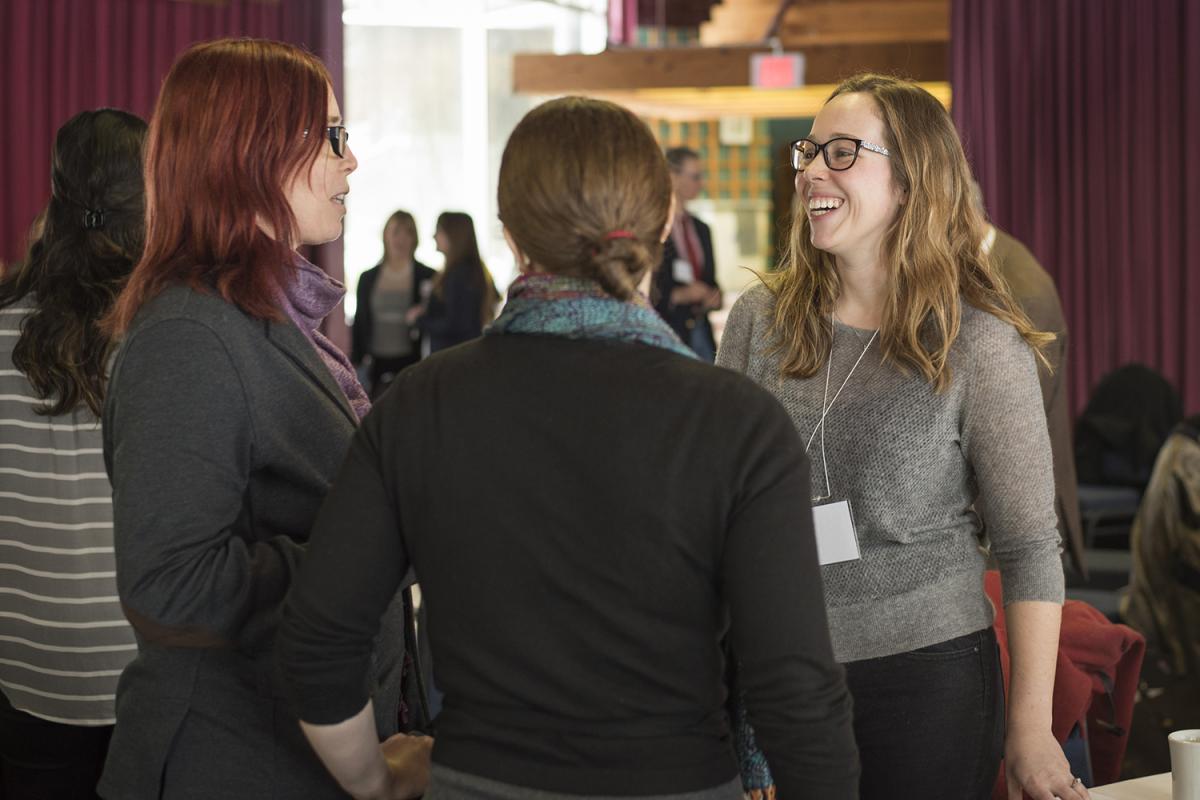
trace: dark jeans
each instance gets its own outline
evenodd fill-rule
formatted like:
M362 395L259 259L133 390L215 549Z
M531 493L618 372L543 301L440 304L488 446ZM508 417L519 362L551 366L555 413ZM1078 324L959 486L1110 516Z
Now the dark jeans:
M854 701L854 729L862 764L861 800L988 800L1003 756L1005 726L1003 683L994 631L990 628L910 652L845 664L847 682Z
M95 788L101 774L113 728L109 726L95 727L68 725L50 722L13 708L5 696L0 692L0 775L2 782L0 797L4 800L91 800L97 797Z

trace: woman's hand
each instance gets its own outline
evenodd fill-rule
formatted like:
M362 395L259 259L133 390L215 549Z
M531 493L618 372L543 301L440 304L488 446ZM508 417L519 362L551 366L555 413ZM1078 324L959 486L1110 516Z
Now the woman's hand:
M1088 800L1088 791L1072 774L1061 747L1051 732L1053 691L1062 607L1056 603L1039 601L1017 601L1006 606L1011 669L1008 703L1008 730L1005 746L1005 767L1009 800L1021 800L1022 790L1034 800Z
M424 315L426 310L424 305L418 305L408 309L405 315L405 320L408 325L414 324L420 317Z
M675 305L691 305L704 302L713 289L703 282L697 281L690 284L673 288L670 294L670 304Z
M1061 747L1048 728L1035 731L1012 730L1006 738L1005 753L1005 766L1008 800L1021 800L1024 794L1035 800L1087 800L1090 796L1082 783L1071 773L1069 765Z
M430 759L433 741L430 737L398 734L379 744L376 732L373 703L369 700L362 710L349 719L333 724L315 724L301 721L300 725L317 755L344 790L356 800L407 800L424 794L430 779Z
M433 740L430 736L398 734L389 738L379 746L388 767L389 779L386 792L380 796L380 800L407 800L421 796L427 790L430 778L430 762Z

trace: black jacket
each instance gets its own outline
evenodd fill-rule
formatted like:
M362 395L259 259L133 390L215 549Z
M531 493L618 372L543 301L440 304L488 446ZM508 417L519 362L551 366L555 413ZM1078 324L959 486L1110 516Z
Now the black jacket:
M418 319L417 326L429 339L431 353L468 341L481 335L483 326L482 309L485 291L492 291L487 278L480 286L473 285L469 273L465 270L458 270L447 274L443 281L440 294L436 291L428 297L426 313Z
M681 257L676 248L673 235L664 244L662 261L654 277L651 299L656 310L678 334L685 344L690 343L693 328L699 326L705 331L715 351L715 344L707 312L700 304L675 305L670 302L671 290L686 285L675 280L673 273L674 260ZM699 280L715 288L719 288L716 280L711 231L708 225L693 216L692 218L702 250L705 263Z
M104 458L113 489L113 526L119 598L138 638L139 654L121 675L116 700L119 724L112 739L100 791L105 798L197 797L244 798L280 797L341 798L345 796L316 758L278 694L271 655L283 599L305 554L312 522L357 426L356 414L309 339L291 321L269 322L252 318L216 296L174 286L147 303L138 314L115 359L103 416ZM385 657L377 651L378 675L388 672L392 713L380 714L380 735L396 731L400 653ZM399 645L402 622L397 601L385 626L388 644Z
M381 264L364 272L359 279L356 292L357 304L352 330L352 339L351 360L354 365L361 365L365 357L372 354L373 313L371 299L382 268ZM421 262L413 261L414 275L411 301L414 307L422 302L422 285L430 282L436 277L436 272Z

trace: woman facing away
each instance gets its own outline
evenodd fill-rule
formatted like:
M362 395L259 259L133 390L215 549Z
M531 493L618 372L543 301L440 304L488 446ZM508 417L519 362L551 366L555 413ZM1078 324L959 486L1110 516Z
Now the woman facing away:
M281 666L306 732L321 758L357 798L389 797L388 769L371 732L372 702L362 682L379 611L409 568L414 566L428 606L435 678L444 695L427 798L742 798L725 709L721 639L728 632L738 649L747 705L785 796L794 800L855 798L858 778L847 693L830 647L808 503L806 458L788 417L770 395L741 376L700 363L636 289L659 258L672 200L668 171L650 130L629 111L602 101L566 97L537 107L518 124L504 151L499 180L499 213L521 272L501 314L483 337L432 357L401 374L364 423L315 524L310 554L288 598L279 645Z
M97 323L110 307L142 250L144 201L142 157L147 124L137 116L113 109L80 112L57 131L52 154L50 200L24 262L0 284L0 464L0 640L5 657L0 660L0 794L11 800L31 798L93 798L115 721L114 698L119 674L137 650L133 634L117 602L110 490L103 466L99 421L111 341Z
M473 222L466 213L450 211L439 215L435 231L435 240L438 249L445 257L445 266L433 282L431 294L424 305L410 310L408 320L428 336L430 353L468 341L481 335L483 327L492 320L498 297L493 281L480 255Z
M116 726L100 789L109 798L333 798L345 795L320 764L280 699L271 657L282 602L304 553L316 511L368 402L348 360L316 328L342 298L343 289L294 250L340 236L349 176L357 167L323 63L297 46L246 38L201 43L181 54L163 83L146 144L147 226L145 251L106 322L109 331L124 338L115 360L103 415L104 455L112 486L118 588L123 609L137 632L139 653L119 680ZM397 722L398 654L376 651L369 680L385 694L372 735L394 734ZM403 639L393 605L382 624L389 644ZM429 742L400 736L395 747L423 758Z
M979 247L985 223L971 201L971 176L952 122L938 100L912 82L863 74L840 84L814 121L811 133L791 146L798 204L784 268L741 297L731 312L717 362L750 376L782 401L814 460L811 486L835 656L846 668L862 765L862 798L988 798L1003 754L1011 798L1079 800L1088 796L1051 733L1051 701L1063 591L1051 458L1035 360L1050 335L1034 331ZM990 607L983 590L984 540L1001 571L1012 661L1007 713Z
M420 331L408 322L408 312L421 304L428 295L437 273L414 258L419 239L415 220L409 212L397 209L387 220L383 233L384 256L380 263L360 276L357 288L357 303L352 332L351 362L356 366L367 365L367 385L372 397L377 396L399 371L419 361L421 357Z

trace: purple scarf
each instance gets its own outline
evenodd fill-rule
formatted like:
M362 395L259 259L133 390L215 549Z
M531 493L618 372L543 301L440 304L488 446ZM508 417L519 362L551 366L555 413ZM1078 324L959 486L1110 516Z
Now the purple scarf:
M296 270L291 279L283 288L279 300L281 308L298 328L309 338L321 359L349 401L360 421L371 408L371 403L346 355L318 330L319 325L345 296L345 287L301 256L296 254Z

